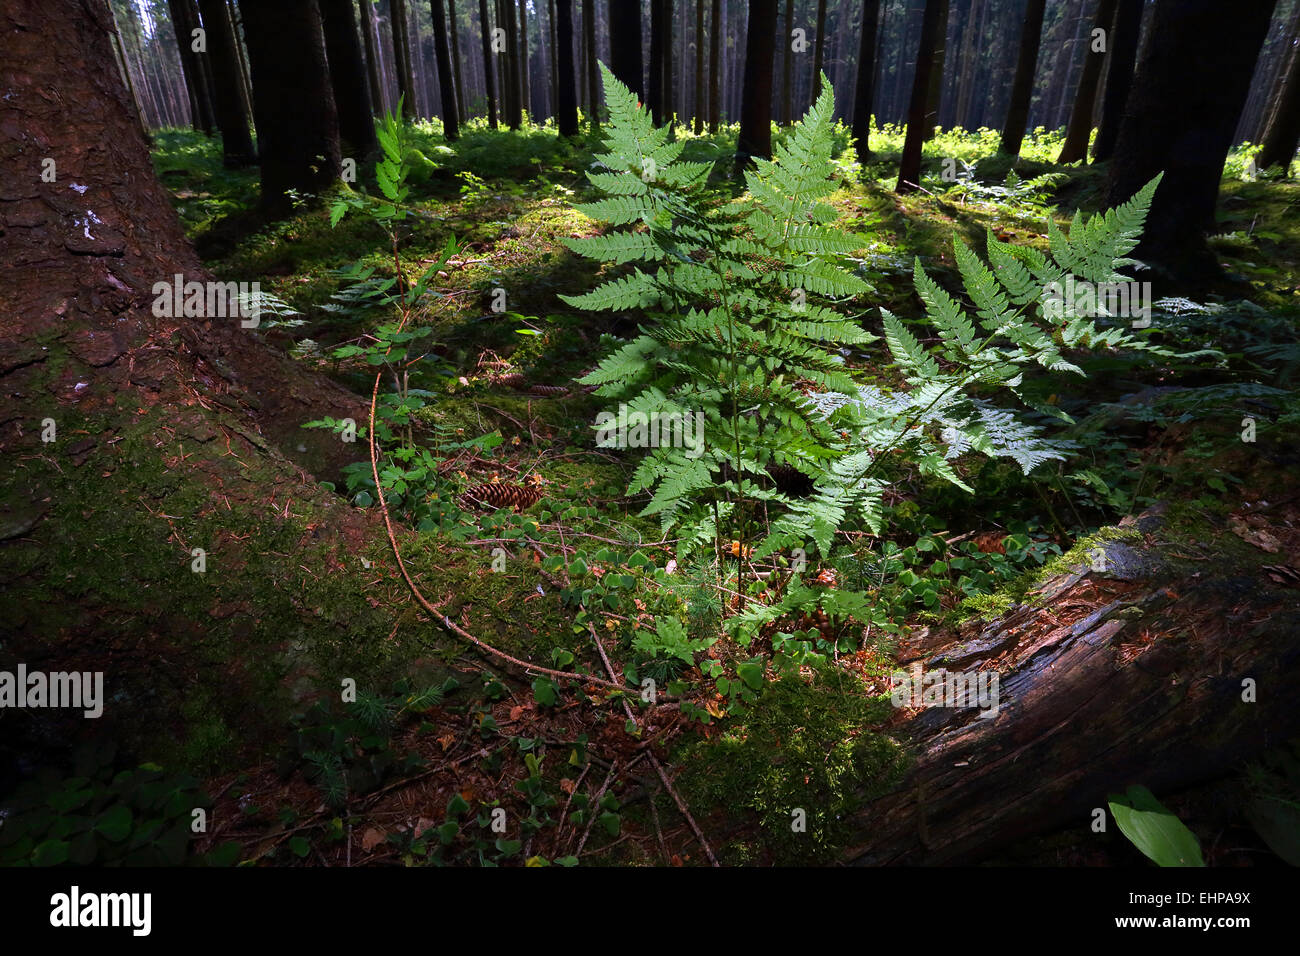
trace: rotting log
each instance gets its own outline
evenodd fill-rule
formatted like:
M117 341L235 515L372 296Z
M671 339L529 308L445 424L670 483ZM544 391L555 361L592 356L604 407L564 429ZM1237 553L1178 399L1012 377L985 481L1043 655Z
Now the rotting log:
M970 636L931 633L899 648L899 664L953 672L993 669L1000 675L997 715L980 718L978 708L926 707L903 712L889 732L913 754L912 766L896 787L864 804L852 817L857 837L842 859L858 865L925 865L974 863L1018 840L1071 825L1086 827L1110 794L1140 782L1159 795L1223 775L1265 747L1281 743L1300 729L1300 714L1291 693L1300 678L1300 591L1278 586L1252 568L1212 559L1189 560L1163 533L1160 513L1156 510L1124 523L1142 533L1139 539L1098 541L1105 559L1073 568L1048 580L1023 603ZM1254 680L1256 702L1243 700L1246 679Z

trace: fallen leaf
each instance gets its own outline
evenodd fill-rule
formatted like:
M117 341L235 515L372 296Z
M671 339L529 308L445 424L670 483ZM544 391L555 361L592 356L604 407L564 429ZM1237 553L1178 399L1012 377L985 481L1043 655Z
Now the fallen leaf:
M385 840L385 834L378 830L373 828L366 829L362 836L362 847L367 852L371 851L374 847L381 843Z
M1269 553L1276 553L1280 550L1281 544L1278 538L1265 530L1252 528L1244 521L1235 516L1230 519L1230 530L1243 541Z

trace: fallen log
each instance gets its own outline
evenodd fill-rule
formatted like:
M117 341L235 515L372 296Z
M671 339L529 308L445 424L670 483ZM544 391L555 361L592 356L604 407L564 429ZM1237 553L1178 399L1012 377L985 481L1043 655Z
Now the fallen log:
M1018 840L1071 825L1089 827L1095 808L1105 808L1108 795L1140 782L1159 795L1223 775L1268 746L1279 744L1300 730L1300 711L1291 695L1300 677L1300 592L1278 585L1246 564L1188 559L1164 535L1158 510L1125 522L1142 534L1131 539L1097 542L1105 557L1049 579L1026 601L965 639L959 633L929 634L899 649L900 665L952 672L993 671L998 675L996 713L981 718L978 706L913 708L902 712L890 732L914 756L911 768L896 787L864 804L851 819L856 837L842 859L857 865L924 865L973 863Z

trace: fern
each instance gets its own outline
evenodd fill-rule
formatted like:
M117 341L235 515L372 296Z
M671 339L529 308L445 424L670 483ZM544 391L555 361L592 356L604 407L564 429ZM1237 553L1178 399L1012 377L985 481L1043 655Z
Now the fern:
M603 398L649 413L703 412L705 448L694 458L675 448L648 448L629 484L629 494L649 493L643 514L659 516L665 530L675 529L680 557L699 550L720 553L726 540L752 543L751 561L797 546L830 552L836 532L852 521L874 533L882 531L886 461L908 460L923 474L967 489L957 465L968 452L1013 459L1026 474L1045 462L1066 457L1071 444L1048 439L987 396L1003 392L1017 398L1025 372L1036 365L1053 373L1082 373L1064 354L1069 348L1122 348L1169 354L1120 328L1103 326L1075 309L1054 317L1043 307L1047 288L1072 276L1094 283L1115 282L1137 242L1158 178L1119 208L1086 220L1078 216L1067 233L1050 224L1048 253L987 239L987 262L957 238L953 242L962 295L950 294L915 261L913 279L938 343L926 346L901 319L882 309L884 344L908 387L893 394L854 382L836 349L875 341L850 312L871 289L850 267L869 242L835 225L831 165L833 95L829 84L770 160L756 159L741 197L731 201L708 187L710 164L682 162L681 150L602 64L610 124L588 181L603 197L575 208L606 225L600 235L568 241L570 250L607 266L595 290L564 299L578 309L639 312L643 317L637 336L614 347L584 381ZM811 480L812 492L800 497L782 491L772 474L774 466L794 468ZM770 619L771 612L750 606L739 618Z
M593 291L564 300L586 310L642 310L647 318L636 338L612 351L584 381L601 396L649 413L704 412L704 453L694 460L673 449L651 449L634 475L628 492L651 492L644 514L659 515L665 528L677 527L681 551L711 545L720 533L744 540L761 509L770 519L791 510L790 500L774 491L766 469L773 464L789 465L816 477L845 450L835 428L805 404L806 392L853 388L834 346L869 343L875 338L836 307L870 288L841 261L866 243L829 225L835 212L822 201L835 187L827 177L831 150L833 98L828 87L793 136L747 174L748 196L730 203L707 188L711 164L682 162L680 142L669 142L667 129L656 129L637 99L602 66L610 118L606 143L587 178L604 197L575 208L607 225L602 235L567 241L570 250L611 267ZM841 512L816 516L818 529L839 526Z

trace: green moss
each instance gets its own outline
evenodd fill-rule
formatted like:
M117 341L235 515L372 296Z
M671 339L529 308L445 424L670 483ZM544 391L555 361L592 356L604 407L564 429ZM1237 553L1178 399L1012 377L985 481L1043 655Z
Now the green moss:
M681 779L692 806L711 807L733 819L740 810L750 811L757 819L763 848L779 863L796 863L830 859L850 836L845 819L868 798L896 779L904 769L901 751L892 740L869 729L891 714L889 700L868 698L861 683L847 674L820 674L810 684L794 676L768 684L751 712L733 721L719 737L689 745L677 757L684 767ZM755 850L745 837L726 849L731 862L750 862ZM806 832L796 832L793 827L800 809L806 819Z
M1029 570L989 594L971 596L962 601L953 615L954 623L976 620L993 620L1017 605L1025 602L1029 595L1052 578L1092 563L1091 553L1101 542L1139 540L1142 536L1138 529L1106 526L1078 539L1068 551L1044 563L1042 567Z

